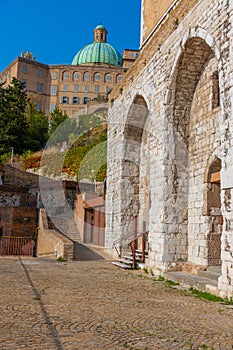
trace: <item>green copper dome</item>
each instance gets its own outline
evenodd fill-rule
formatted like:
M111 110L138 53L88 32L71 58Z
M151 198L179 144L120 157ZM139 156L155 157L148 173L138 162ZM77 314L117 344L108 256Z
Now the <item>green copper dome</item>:
M106 31L106 29L101 23L94 29L105 29Z
M122 60L122 58L120 54L110 45L106 43L100 42L97 42L93 43L86 46L77 53L72 62L72 65L77 65L91 63L103 63L117 66L121 66Z
M79 65L91 63L100 63L112 65L117 66L121 66L122 62L122 58L118 51L113 47L109 44L106 43L107 31L105 27L101 24L94 29L94 41L92 44L88 44L77 53L72 61L72 65Z

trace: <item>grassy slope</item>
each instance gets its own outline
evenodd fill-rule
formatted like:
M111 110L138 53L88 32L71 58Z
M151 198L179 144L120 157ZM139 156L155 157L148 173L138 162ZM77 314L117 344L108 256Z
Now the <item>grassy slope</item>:
M69 149L64 159L63 160L64 155L57 149L46 156L46 162L50 166L43 169L43 175L59 174L59 164L63 164L63 172L73 176L76 175L78 180L85 178L90 180L103 181L106 175L106 162L107 134L106 111L100 111L92 114L79 117L77 133L80 135ZM24 160L24 166L26 169L31 168L38 168L41 163L41 155L33 155L29 154Z

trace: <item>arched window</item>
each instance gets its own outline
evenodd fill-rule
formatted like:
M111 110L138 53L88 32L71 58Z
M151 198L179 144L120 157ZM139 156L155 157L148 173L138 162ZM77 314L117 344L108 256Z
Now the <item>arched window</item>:
M95 73L94 78L95 81L100 81L100 73Z
M69 73L67 72L63 72L63 80L65 80L69 79Z
M73 75L73 80L78 80L79 78L79 73L78 72L74 72Z
M90 79L90 73L89 72L85 72L84 75L84 81L89 81Z

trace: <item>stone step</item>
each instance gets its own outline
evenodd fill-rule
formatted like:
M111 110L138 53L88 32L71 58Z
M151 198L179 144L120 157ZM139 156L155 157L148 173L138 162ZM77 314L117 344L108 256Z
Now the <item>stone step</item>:
M208 271L200 271L198 272L198 276L206 278L212 280L218 281L218 277L219 278L221 274L220 273L207 270Z
M136 249L136 253L141 254L142 254L142 251L138 249ZM148 251L145 251L145 255L148 255Z
M79 232L73 218L71 217L67 217L63 216L65 217L50 217L50 221L55 228L61 233L67 237L75 242L81 242L81 240Z
M136 250L135 255L137 257L142 257L142 251ZM148 254L148 252L145 252L145 256L149 255ZM128 253L131 255L132 255L132 252Z
M119 262L120 261L114 261L116 262L112 262L112 264L118 267L125 269L131 269L131 266L127 264Z
M126 255L122 257L125 259L127 259L132 261L132 255ZM135 259L137 261L141 261L141 258L138 256L136 256Z
M133 264L132 259L127 259L123 257L121 258L119 258L118 261L125 264L132 266L132 262Z
M208 267L207 271L214 272L214 273L218 273L220 275L221 274L221 270L222 266L220 265L218 266L208 266Z
M217 287L217 281L212 279L206 278L196 275L191 275L187 273L183 272L167 272L163 274L164 278L170 280L174 282L178 282L184 287L192 287L199 290L203 291L207 291L213 293L213 294L217 293L218 288Z

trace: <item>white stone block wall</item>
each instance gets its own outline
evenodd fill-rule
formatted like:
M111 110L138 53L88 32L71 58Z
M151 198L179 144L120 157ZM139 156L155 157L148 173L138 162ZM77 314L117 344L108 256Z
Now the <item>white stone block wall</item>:
M131 220L133 215L139 215L139 227L142 227L142 222L148 220L149 238L149 264L157 272L167 270L176 262L189 261L196 264L208 265L208 252L207 237L210 230L210 216L204 212L206 198L207 174L212 161L217 158L221 160L221 212L224 218L221 249L222 275L219 281L219 288L222 294L229 296L233 293L233 208L232 202L233 194L233 136L233 14L232 2L224 0L207 0L198 2L190 14L185 17L179 25L154 53L153 57L122 93L109 110L107 195L106 202L106 248L110 249L114 241L131 230ZM124 137L127 123L141 126L140 121L143 115L136 97L141 95L147 110L145 129L149 134L145 142L128 140ZM213 108L212 78L215 70L219 75L220 97L220 106ZM130 157L130 165L124 161Z

